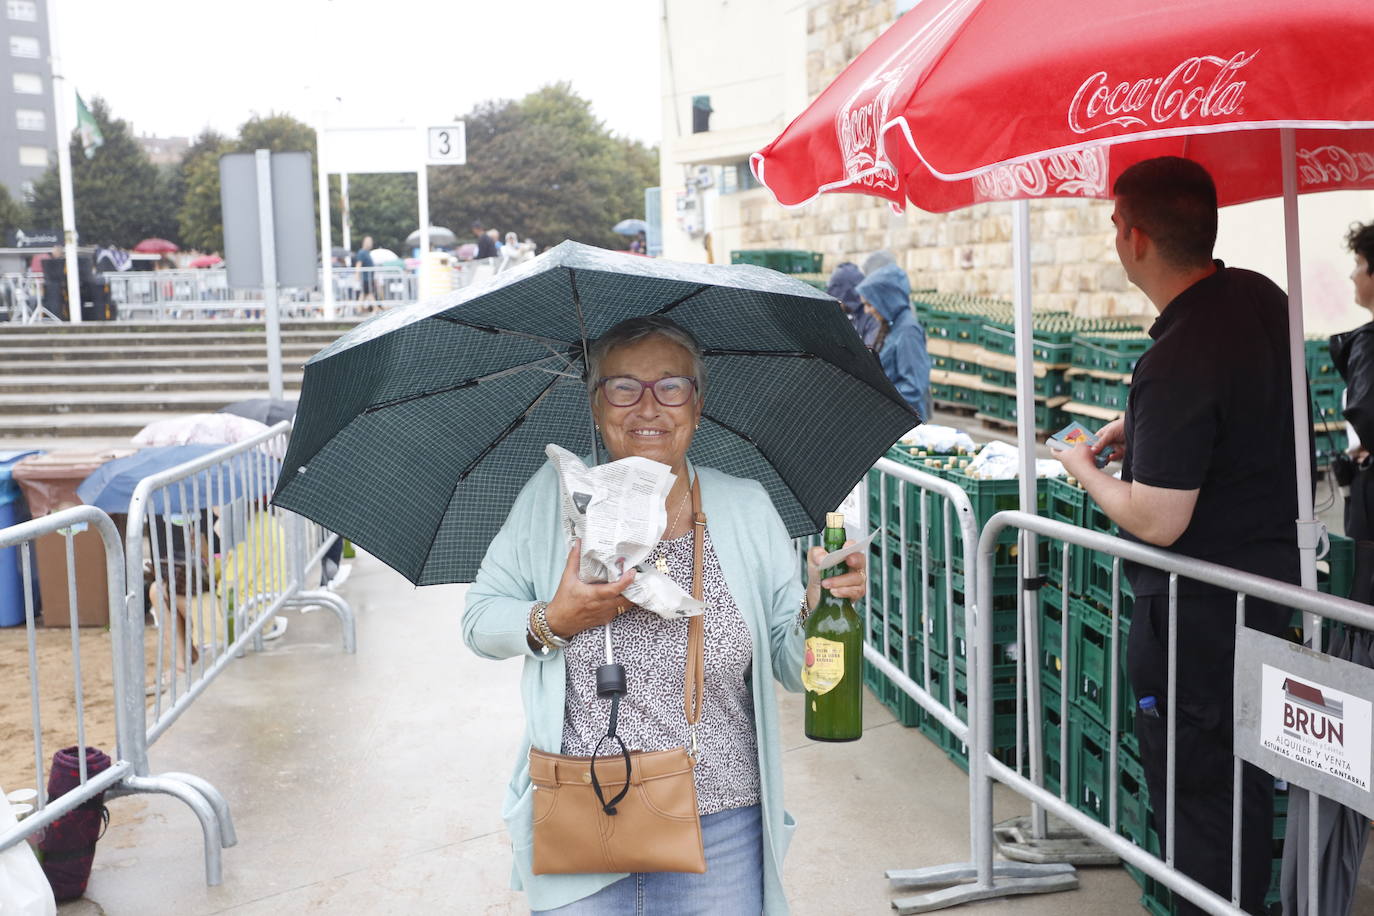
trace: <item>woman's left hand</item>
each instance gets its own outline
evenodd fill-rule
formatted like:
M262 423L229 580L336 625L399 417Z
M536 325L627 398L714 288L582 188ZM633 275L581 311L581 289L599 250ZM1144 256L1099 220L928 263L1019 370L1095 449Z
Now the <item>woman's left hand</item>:
M820 590L822 585L838 597L854 600L862 599L866 592L866 555L862 552L854 554L846 558L847 572L820 580L820 571L815 563L827 553L822 547L811 547L808 557L808 579L807 596L808 606L815 608L820 602ZM846 541L846 546L851 545L853 541Z

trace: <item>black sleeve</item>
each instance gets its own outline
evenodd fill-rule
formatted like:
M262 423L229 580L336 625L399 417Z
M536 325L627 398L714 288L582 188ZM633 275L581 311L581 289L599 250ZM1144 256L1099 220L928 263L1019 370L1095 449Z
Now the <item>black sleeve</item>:
M1367 449L1374 450L1374 381L1374 334L1360 333L1353 340L1347 364L1347 382L1345 418L1354 428L1363 446Z
M1134 422L1129 450L1133 480L1149 486L1183 490L1200 489L1207 475L1220 429L1220 422L1215 381L1205 372L1193 371L1181 370L1136 379L1133 383Z

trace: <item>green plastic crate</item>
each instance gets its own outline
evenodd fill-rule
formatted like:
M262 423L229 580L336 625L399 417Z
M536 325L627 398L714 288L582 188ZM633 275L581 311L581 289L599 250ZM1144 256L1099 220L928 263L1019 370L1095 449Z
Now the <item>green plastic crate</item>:
M1324 337L1308 338L1305 342L1305 350L1307 374L1310 381L1317 382L1338 375L1331 357L1328 339Z
M1319 570L1318 583L1318 590L1341 597L1349 597L1354 583L1355 541L1350 538L1334 534L1328 534L1330 548L1325 560L1328 568L1324 575Z
M1112 373L1129 374L1133 372L1139 357L1145 353L1153 342L1152 338L1140 331L1133 332L1119 332L1108 335L1080 334L1074 338L1071 349L1071 362L1074 367Z

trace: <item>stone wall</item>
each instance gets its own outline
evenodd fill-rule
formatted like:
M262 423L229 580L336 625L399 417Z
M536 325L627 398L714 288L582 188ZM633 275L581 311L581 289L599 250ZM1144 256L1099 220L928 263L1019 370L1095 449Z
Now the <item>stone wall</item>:
M829 194L797 210L781 209L763 189L737 195L741 248L801 248L824 252L826 272L845 259L861 263L868 252L888 247L910 273L914 287L1010 298L1013 291L1010 204L983 204L946 214L930 214L911 208L895 215L885 201L857 194ZM1108 200L1031 201L1032 271L1033 296L1036 309L1066 310L1086 316L1142 316L1154 314L1144 296L1128 282L1116 258ZM808 91L812 99L897 18L893 0L813 0L809 13L807 68Z

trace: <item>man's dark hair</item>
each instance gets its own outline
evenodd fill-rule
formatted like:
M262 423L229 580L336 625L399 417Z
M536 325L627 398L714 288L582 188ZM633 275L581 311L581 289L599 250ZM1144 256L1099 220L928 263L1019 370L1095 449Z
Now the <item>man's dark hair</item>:
M480 220L476 220L472 222L470 229L475 230L482 230L485 228L483 222Z
M1369 274L1374 275L1374 221L1366 224L1355 223L1351 227L1346 237L1346 244L1350 251L1363 257Z
M1142 161L1126 169L1115 181L1113 189L1119 215L1127 229L1136 227L1152 240L1164 261L1177 268L1203 267L1210 264L1217 233L1217 192L1212 178L1202 166L1188 159L1166 156Z

